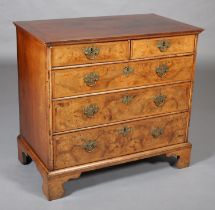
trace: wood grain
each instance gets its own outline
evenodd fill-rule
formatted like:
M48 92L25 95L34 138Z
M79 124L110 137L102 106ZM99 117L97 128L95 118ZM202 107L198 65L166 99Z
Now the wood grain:
M96 92L105 91L124 88L141 86L157 84L162 84L171 82L192 80L193 64L193 56L186 56L182 57L162 59L146 61L129 62L117 64L103 65L87 67L67 69L67 70L52 70L52 76L53 98L58 98ZM98 81L95 82L95 85L91 86L87 85L83 78L92 73L96 73L99 77ZM165 65L169 68L167 73L162 77L158 76L156 70L160 65ZM127 67L131 67L133 72L129 74L125 74L124 71Z
M180 169L187 167L190 165L191 148L192 147L188 147L182 150L180 150L168 152L166 154L167 157L176 157L177 159L176 163L175 164L176 167Z
M163 37L151 39L133 40L131 42L131 59L135 59L140 58L155 56L161 56L166 55L183 53L194 52L195 42L195 35L188 35L188 36L168 37ZM161 52L157 46L159 41L162 41L160 40L165 40L169 42L170 46L166 51L162 52Z
M176 163L178 168L182 168L187 166L189 166L185 164L190 162L189 156L192 145L189 143L182 143L145 151L117 157L98 161L94 162L66 168L60 169L53 171L49 171L37 155L32 149L27 142L22 136L18 136L18 146L21 150L26 152L34 161L43 179L43 191L48 200L52 200L60 198L64 195L64 183L69 180L78 178L84 172L98 169L128 162L134 161L159 155L176 156L178 157L179 161L182 160L182 162Z
M49 101L49 96L48 73L46 59L46 47L21 30L17 28L17 48L18 60L19 96L20 134L25 137L28 142L34 149L46 166L51 169L53 164L50 156L52 148L50 147L49 122L49 109L48 105Z
M198 35L203 29L152 14L145 15L132 15L52 20L28 21L21 21L15 22L17 33L20 120L20 134L18 138L18 158L22 164L29 164L33 159L43 179L42 189L48 200L58 199L64 195L64 183L71 179L76 179L84 172L146 158L159 155L173 156L177 158L176 167L181 168L189 166L191 150L191 145L188 141L188 133L191 107L197 39ZM93 59L88 57L84 51L86 47L98 47L100 52ZM86 85L86 74L97 73L96 85ZM166 40L170 45L166 51L160 50L157 45L159 40ZM157 67L165 65L169 68L163 76L158 76ZM132 70L130 74L125 74L123 69L129 66ZM164 102L159 105L157 100L159 96ZM87 109L90 105L96 110Z
M54 168L57 169L73 166L96 161L120 156L161 147L184 142L186 138L187 113L182 113L158 118L154 118L128 123L83 131L62 135L54 136ZM96 147L92 151L88 151L83 147L90 141L96 141ZM152 135L153 130L159 128L163 129L163 133L159 136L157 138ZM130 131L125 136L121 131L125 128L129 128Z
M32 35L41 42L47 45L55 45L71 43L83 43L100 41L124 40L151 37L156 36L158 37L167 35L170 36L184 34L193 34L200 33L203 29L193 26L174 20L167 18L154 14L137 14L135 15L107 16L101 17L70 18L66 19L41 20L31 21L19 21L15 22L16 26L21 27Z
M87 97L72 99L56 101L53 102L53 131L56 132L62 131L95 125L103 124L118 121L152 115L177 111L182 111L188 109L188 105L190 94L190 85L191 84L187 83L175 85L155 87L136 90L132 90L124 92L113 93ZM91 117L87 117L84 113L84 109L91 104L96 105L99 110L95 115ZM161 106L155 106L154 98L161 95L166 95L166 102ZM129 103L125 104L122 102L123 98L128 96L129 97L133 97Z
M120 42L112 42L88 44L75 45L55 46L51 48L51 62L53 67L70 65L88 63L93 63L111 61L123 60L127 60L129 55L129 45L128 41L122 41ZM98 56L97 55L95 59L88 59L84 53L84 49L88 47L95 47L100 49Z

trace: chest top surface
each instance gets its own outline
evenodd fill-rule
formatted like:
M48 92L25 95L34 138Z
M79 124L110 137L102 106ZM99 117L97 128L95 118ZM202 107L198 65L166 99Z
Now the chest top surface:
M138 14L136 15L106 16L100 17L89 17L79 18L61 19L45 20L23 21L18 21L13 23L18 27L23 29L32 35L41 42L48 45L62 44L67 42L72 43L83 41L107 41L127 39L131 38L134 39L149 37L178 35L185 34L200 33L203 29L177 21L154 14Z

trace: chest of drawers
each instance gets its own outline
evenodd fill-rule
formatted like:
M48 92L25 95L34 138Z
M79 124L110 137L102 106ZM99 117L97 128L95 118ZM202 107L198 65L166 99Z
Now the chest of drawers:
M190 160L191 145L188 141L188 132L190 117L194 73L198 35L202 29L153 14L136 15L49 20L15 22L17 35L20 123L20 134L18 138L18 157L22 164L29 164L33 159L43 179L42 190L49 200L60 198L64 193L64 183L71 179L77 178L84 172L159 155L173 156L177 158L176 164L178 168L188 167Z

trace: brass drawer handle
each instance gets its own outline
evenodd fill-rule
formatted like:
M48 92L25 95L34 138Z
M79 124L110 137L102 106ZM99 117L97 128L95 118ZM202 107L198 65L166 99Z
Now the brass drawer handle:
M131 133L132 129L131 127L124 127L120 129L119 130L119 134L123 136L124 137L130 134L128 133Z
M157 138L161 136L164 132L164 128L157 127L157 128L152 129L151 134L153 138Z
M99 54L100 52L100 49L96 47L93 46L91 47L84 48L84 53L87 58L93 60L91 59L95 59Z
M128 96L123 96L122 101L123 104L127 105L131 102L134 97L135 96L131 96L127 95Z
M158 95L160 96L156 96L154 99L154 102L157 107L160 107L164 105L166 101L167 97L168 96L162 95Z
M99 107L95 104L91 104L87 106L86 106L83 111L84 115L88 117L89 118L93 117L99 110Z
M96 148L97 144L98 143L94 140L90 140L86 141L83 145L83 149L84 148L86 152L91 152Z
M161 53L162 52L166 52L171 45L170 41L166 40L160 40L157 42L157 46Z
M123 75L128 76L134 72L134 69L128 66L126 67L124 67L123 70Z
M84 77L84 81L86 85L92 87L96 85L96 83L99 79L99 74L95 72L91 72L91 73L85 75Z
M169 70L169 68L166 64L162 64L160 65L155 69L157 70L155 70L157 75L162 78L162 77L166 75L166 74Z

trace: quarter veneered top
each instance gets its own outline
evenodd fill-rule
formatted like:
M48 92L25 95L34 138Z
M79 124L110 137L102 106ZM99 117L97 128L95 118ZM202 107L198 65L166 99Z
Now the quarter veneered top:
M140 14L136 15L131 15L111 16L79 18L63 19L44 20L26 21L21 21L13 22L16 26L23 29L28 32L40 41L48 45L53 45L66 43L81 42L106 41L141 38L156 36L167 35L174 35L187 34L200 33L203 29L167 18L158 15L152 14Z

